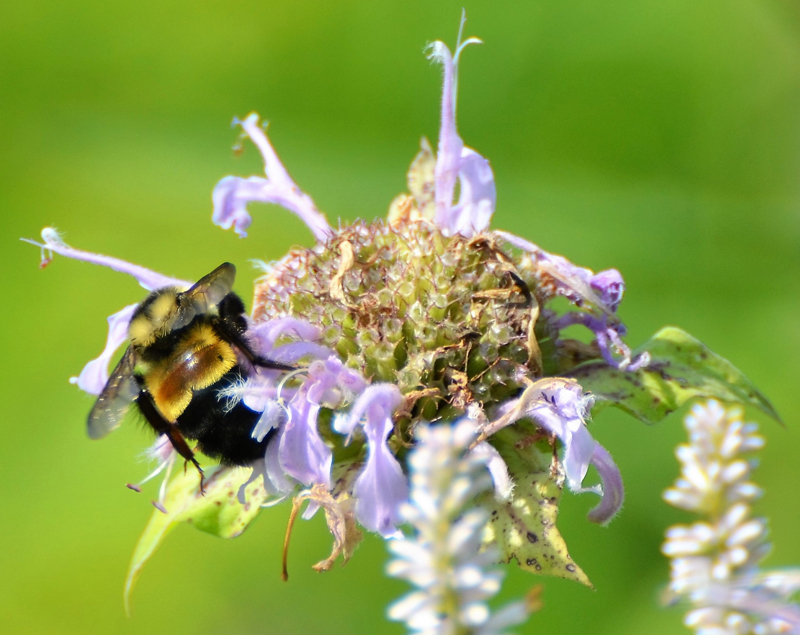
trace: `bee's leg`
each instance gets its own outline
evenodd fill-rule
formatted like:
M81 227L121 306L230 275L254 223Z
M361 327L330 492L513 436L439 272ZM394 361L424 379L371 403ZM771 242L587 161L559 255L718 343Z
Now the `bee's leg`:
M157 409L151 395L147 391L142 391L137 398L137 403L140 410L150 425L157 433L166 435L175 451L187 461L192 463L198 471L200 476L200 490L203 495L205 494L204 482L204 473L192 450L178 429L177 425L166 420Z
M270 369L292 371L298 368L293 365L287 364L265 358L255 353L243 335L236 326L226 319L220 319L215 324L215 329L219 337L240 350L245 357L252 365Z

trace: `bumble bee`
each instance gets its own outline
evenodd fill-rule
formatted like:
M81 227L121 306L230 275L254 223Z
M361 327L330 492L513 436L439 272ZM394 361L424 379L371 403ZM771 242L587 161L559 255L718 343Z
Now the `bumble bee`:
M89 415L87 430L91 438L101 438L120 424L130 405L135 404L147 422L158 435L166 435L175 450L187 461L193 463L200 473L202 490L202 470L186 440L197 440L197 449L226 465L246 465L264 456L267 439L258 442L251 436L260 414L237 402L233 407L219 399L219 392L258 367L280 370L295 370L292 366L261 357L255 353L246 338L247 323L243 301L232 291L236 270L234 265L225 262L184 292L174 286L155 290L135 310L128 328L130 345L115 368Z

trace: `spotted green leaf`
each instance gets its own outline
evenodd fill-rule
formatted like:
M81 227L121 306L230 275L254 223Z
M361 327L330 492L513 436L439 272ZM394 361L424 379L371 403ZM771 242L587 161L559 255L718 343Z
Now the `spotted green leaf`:
M636 356L647 351L652 359L647 367L634 372L620 371L601 361L588 363L575 368L568 373L580 382L585 391L591 391L597 400L597 406L614 405L628 412L646 423L656 423L692 398L711 398L755 406L779 422L779 416L772 405L744 374L728 361L709 350L705 345L677 327L665 327L635 352Z
M553 576L573 580L590 587L591 583L585 573L570 557L566 544L556 525L564 478L555 467L553 449L534 426L521 422L498 432L492 436L492 442L506 462L515 485L510 502L497 500L491 492L482 497L481 505L490 512L490 520L484 537L487 544L494 544L500 549L504 563L516 559L521 568L534 574Z
M131 591L142 569L166 535L177 523L184 522L189 523L201 530L225 538L232 538L240 535L261 510L261 503L265 500L266 494L260 479L248 485L246 491L246 504L242 506L237 497L238 489L248 478L250 470L217 466L205 470L205 496L200 494L198 486L199 480L195 470L189 469L179 474L169 482L163 505L167 513L155 510L135 548L129 568L124 591L125 608L128 613Z

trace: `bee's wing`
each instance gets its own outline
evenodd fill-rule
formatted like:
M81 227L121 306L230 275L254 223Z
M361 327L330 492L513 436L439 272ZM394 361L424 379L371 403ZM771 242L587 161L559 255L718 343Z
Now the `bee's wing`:
M109 379L91 411L88 418L87 431L90 438L95 439L101 438L117 427L121 422L130 405L138 395L140 390L133 373L135 365L135 356L133 348L129 347L111 374Z
M181 306L179 315L172 328L179 328L190 323L196 315L202 315L221 302L232 290L235 279L236 269L232 263L224 263L202 278L188 290L180 294Z

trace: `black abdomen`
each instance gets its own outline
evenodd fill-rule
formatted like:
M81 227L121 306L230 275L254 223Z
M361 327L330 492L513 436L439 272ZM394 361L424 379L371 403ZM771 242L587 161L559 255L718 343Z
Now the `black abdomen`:
M177 419L177 427L184 437L198 441L198 449L208 456L219 460L222 464L243 466L252 464L255 460L263 459L270 434L260 442L251 437L252 432L262 413L251 410L241 402L230 408L226 399L218 400L219 390L241 379L243 373L241 367L235 366L218 382L203 390L195 392L188 406Z

